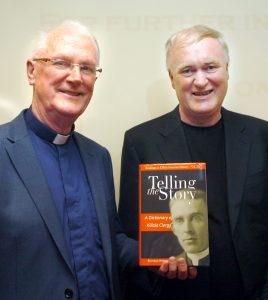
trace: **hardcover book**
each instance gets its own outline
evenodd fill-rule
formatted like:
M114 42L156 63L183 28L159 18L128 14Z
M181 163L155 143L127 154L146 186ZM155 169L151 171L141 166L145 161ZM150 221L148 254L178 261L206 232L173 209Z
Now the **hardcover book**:
M199 266L209 266L209 245L208 222L207 197L206 172L206 164L201 162L199 163L180 163L158 164L140 164L139 171L139 264L142 266L158 266L172 255L178 258L182 257L186 259L188 265Z

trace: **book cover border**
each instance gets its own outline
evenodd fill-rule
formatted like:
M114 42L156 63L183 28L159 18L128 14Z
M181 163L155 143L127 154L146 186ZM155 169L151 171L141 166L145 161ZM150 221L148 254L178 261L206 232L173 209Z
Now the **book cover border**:
M172 163L150 164L140 164L139 167L139 266L161 266L162 262L167 260L168 257L142 257L142 234L145 232L156 232L163 233L172 232L171 227L171 213L142 213L142 173L148 171L158 171L197 170L202 170L206 172L206 163L200 162L196 162L194 163ZM154 226L157 230L151 227Z

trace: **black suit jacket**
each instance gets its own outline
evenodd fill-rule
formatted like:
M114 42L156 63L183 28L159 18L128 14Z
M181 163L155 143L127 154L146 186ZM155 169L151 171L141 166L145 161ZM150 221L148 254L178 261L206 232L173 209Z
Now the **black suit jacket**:
M266 273L268 265L268 197L267 193L268 177L268 122L259 119L232 112L222 108L222 115L224 124L228 206L230 225L234 246L242 276L246 295L252 295L256 293L262 293L268 300L268 294L266 282ZM122 156L119 214L123 225L128 235L136 239L138 238L138 168L140 163L156 163L191 162L190 156L180 119L178 106L173 111L157 118L137 126L127 131L125 135Z

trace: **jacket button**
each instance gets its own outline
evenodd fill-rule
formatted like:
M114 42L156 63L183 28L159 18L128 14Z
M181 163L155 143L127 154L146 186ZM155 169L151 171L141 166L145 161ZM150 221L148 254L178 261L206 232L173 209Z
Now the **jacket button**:
M65 297L66 299L70 299L73 298L73 291L72 290L67 288L66 290L65 288Z

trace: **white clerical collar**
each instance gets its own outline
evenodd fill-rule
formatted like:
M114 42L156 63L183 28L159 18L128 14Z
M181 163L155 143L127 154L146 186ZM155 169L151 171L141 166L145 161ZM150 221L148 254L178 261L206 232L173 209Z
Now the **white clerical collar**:
M199 260L200 260L209 255L209 248L206 249L198 253L187 253L187 255L190 259L192 262L194 266L198 266Z
M56 134L56 135L53 141L52 142L52 143L57 145L61 145L65 144L68 140L70 136L70 135L71 134L67 135Z

